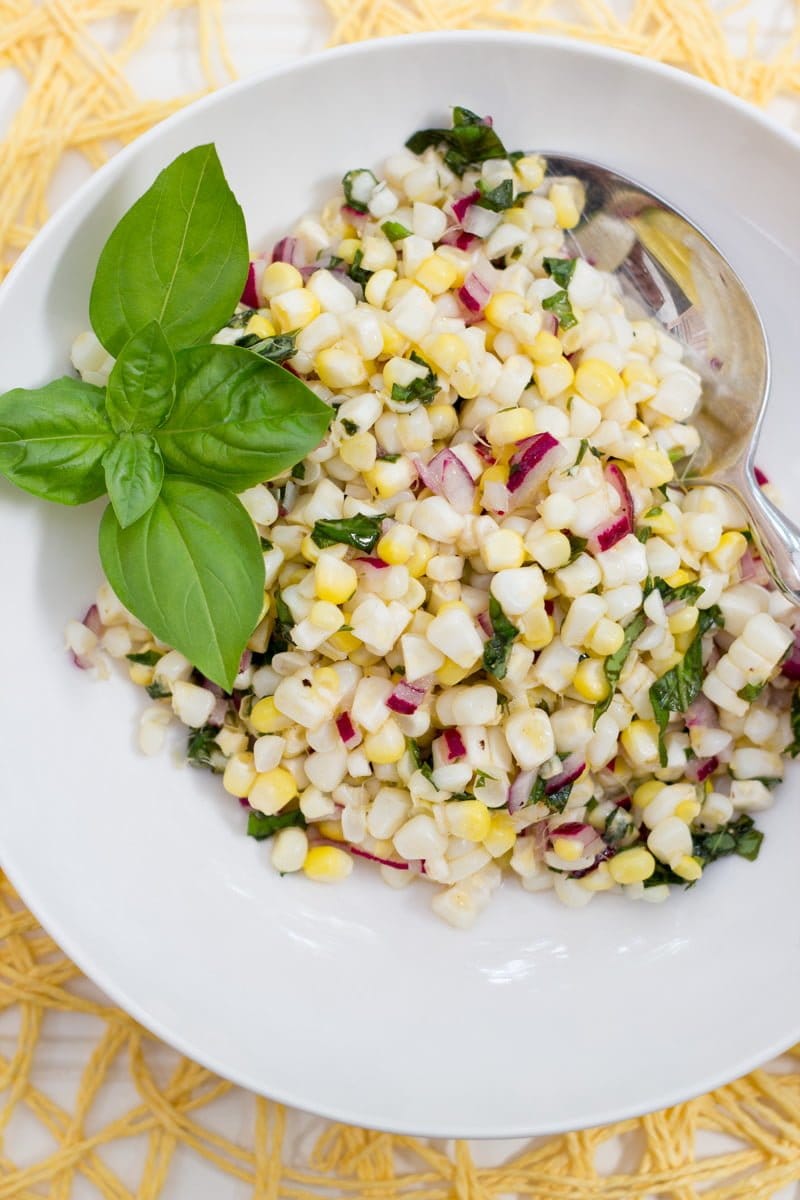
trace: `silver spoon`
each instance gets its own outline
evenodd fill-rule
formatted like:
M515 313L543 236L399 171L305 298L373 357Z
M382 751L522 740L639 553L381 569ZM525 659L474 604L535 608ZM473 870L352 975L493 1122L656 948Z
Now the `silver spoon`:
M699 430L701 441L697 453L676 466L677 487L713 484L734 495L745 509L759 553L776 584L795 603L800 605L800 530L766 496L754 477L754 458L769 392L770 367L768 346L760 316L744 286L719 250L692 222L646 188L602 166L579 158L546 154L549 176L575 178L585 190L585 205L580 224L568 235L576 251L602 270L618 276L629 315L654 319L685 347L685 359L703 378L702 402L690 420Z

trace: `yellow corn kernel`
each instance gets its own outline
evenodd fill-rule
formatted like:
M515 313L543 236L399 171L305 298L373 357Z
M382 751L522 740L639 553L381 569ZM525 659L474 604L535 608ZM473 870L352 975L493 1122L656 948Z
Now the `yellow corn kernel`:
M340 679L337 671L332 667L320 667L314 670L312 678L313 687L320 691L326 691L338 693L340 686Z
M386 298L386 305L390 308L403 298L414 285L414 281L410 279L404 278L395 281L389 289Z
M566 535L559 531L549 530L530 544L528 548L533 560L547 570L553 570L566 565L570 560L572 553L572 548Z
M374 273L367 281L364 289L366 302L377 309L383 308L388 293L397 276L396 271L386 268Z
M535 191L544 180L546 171L546 162L540 155L526 155L516 161L514 168L516 173L526 190Z
M606 362L600 359L587 358L581 363L576 372L574 385L577 392L589 403L601 409L616 397L622 389L623 381L618 372Z
M408 345L407 341L401 333L388 323L384 323L381 327L381 331L383 340L382 353L382 357L392 357L402 355Z
M701 806L696 800L684 800L676 806L674 815L687 824L691 824L699 814L701 810Z
M668 625L670 632L674 635L687 633L693 630L697 624L699 616L699 611L694 605L686 605L668 617Z
M300 551L303 558L309 563L313 564L317 562L322 552L321 548L317 546L310 534L305 536L301 544Z
M483 840L483 844L488 853L494 858L498 858L512 849L516 841L516 830L509 814L502 809L491 813L490 825L488 833Z
M531 410L522 408L504 410L494 414L487 420L487 436L490 443L495 446L503 446L510 445L536 434L536 423L534 414Z
M132 683L140 687L147 687L152 684L154 676L154 669L144 664L138 663L131 663L129 667L129 677Z
M517 293L508 291L494 293L485 308L485 318L498 329L507 329L513 316L526 310L524 298Z
M344 463L358 471L370 470L375 464L377 457L377 445L375 437L370 432L362 432L342 440L339 446L339 456Z
M336 256L349 264L352 264L358 251L363 247L360 239L347 237L341 240L336 251Z
M499 529L483 539L481 550L481 555L488 571L495 572L506 569L513 569L521 567L526 557L526 548L523 540L518 532L508 529Z
M536 651L544 648L553 640L555 628L553 618L548 615L543 605L531 607L521 618L521 640L528 648Z
M250 723L255 731L260 734L276 733L291 727L292 721L278 710L273 697L264 697L254 705L249 718Z
M563 356L554 362L544 365L535 365L533 374L536 386L540 394L545 401L555 398L568 388L574 380L574 371L570 362Z
M359 649L362 645L361 641L350 631L344 630L331 636L328 640L330 646L344 654L350 654Z
M442 687L451 687L456 685L468 677L475 669L475 665L470 666L465 668L460 666L452 660L446 659L443 665L435 671L435 677Z
M656 448L643 448L633 452L633 464L639 476L639 481L646 487L658 487L670 482L674 476L674 467L667 454Z
M348 563L332 554L322 552L315 565L314 576L315 593L318 599L337 605L346 601L355 592L358 582L358 577L355 569Z
M339 389L354 387L366 381L367 373L365 363L355 349L338 344L322 350L317 354L314 363L314 368L319 378L328 388Z
M241 752L231 756L226 765L222 781L224 789L231 795L242 798L248 797L257 777L252 753L246 752Z
M377 731L368 735L365 739L363 745L363 751L369 761L374 764L381 765L399 762L406 750L406 744L404 736L394 719L389 718Z
M332 820L320 821L318 827L320 834L325 838L332 841L341 842L345 841L340 822Z
M580 212L575 200L573 189L566 184L555 183L550 189L547 199L554 205L557 225L563 229L572 229L580 222Z
M559 361L562 356L562 345L558 337L542 329L529 345L529 351L532 361L538 366L549 365Z
M591 631L586 641L586 645L593 653L603 656L613 655L620 649L624 641L625 633L622 626L606 617L602 617Z
M656 864L654 856L647 850L641 847L634 847L620 852L608 861L609 872L616 883L623 885L646 881L653 874Z
M245 327L245 333L249 335L254 335L260 338L268 338L274 336L277 332L273 323L260 313L255 313L250 319Z
M636 719L622 732L620 740L623 747L633 765L637 766L658 761L659 751L658 727L653 720Z
M685 584L696 581L698 577L696 573L690 570L684 568L680 568L665 579L665 581L670 587L675 588L681 587Z
M449 440L458 428L458 414L452 405L439 404L431 406L428 410L428 417L431 425L432 439L437 440Z
M264 298L270 300L290 290L303 288L303 279L299 270L290 264L281 262L269 264L265 269L261 281L261 291Z
M248 795L248 799L252 807L268 815L273 815L281 811L298 793L297 785L294 775L285 768L277 767L269 771L258 774Z
M419 535L416 540L411 557L407 560L406 565L410 575L414 579L420 579L425 573L428 563L435 552L435 548L425 536Z
M671 864L671 868L673 872L688 882L695 882L700 879L703 873L703 868L699 859L693 856L683 855L678 861Z
M415 273L415 281L433 295L440 295L447 291L454 286L458 276L458 271L454 264L435 253L421 262Z
M677 533L677 524L672 514L663 509L651 517L645 516L645 520L654 533L663 537L668 537Z
M379 498L388 499L411 486L412 478L412 471L410 463L401 457L397 462L391 462L387 460L378 460L371 470L363 472L363 477L366 483Z
M748 549L748 543L743 534L737 531L726 531L722 536L715 549L709 553L708 558L716 569L728 573L732 571L734 567L740 560Z
M592 658L587 658L579 662L573 682L574 688L582 698L590 702L595 703L606 699L610 690L603 663L600 659Z
M432 366L448 374L452 373L460 362L469 361L469 351L468 347L461 337L453 333L443 333L426 340L424 347L426 358Z
M531 232L533 225L531 216L527 213L525 209L520 207L515 207L505 211L503 217L504 223L511 224L528 232Z
M353 867L353 861L350 855L338 847L324 846L312 846L308 852L303 867L303 871L308 878L318 882L337 882L346 878L351 874Z
M579 880L582 887L591 892L600 892L612 889L615 885L615 881L608 869L608 862L603 862L594 870Z
M481 800L475 800L454 801L446 806L446 816L448 827L453 836L473 842L483 842L490 832L491 826L491 814L489 809Z
M636 384L647 384L655 389L658 385L658 377L650 365L644 362L637 361L628 364L623 369L621 374L622 380L626 387ZM644 433L649 431L643 423L639 423L642 427L635 432Z
M273 299L271 303L271 311L277 320L282 333L304 328L321 313L321 304L312 292L304 288L291 290Z
M582 856L583 850L583 846L581 842L578 838L570 837L559 837L555 836L552 844L553 850L560 858L566 862L575 862Z
M646 808L664 788L665 784L657 780L650 780L638 786L633 794L633 800L635 805L640 808Z
M331 633L337 632L345 622L341 609L334 604L324 600L320 600L313 604L309 614L310 621L319 629Z
M378 557L391 565L405 565L411 560L419 536L418 531L411 526L398 523L393 525L379 540L375 551Z
M488 484L495 483L507 484L509 476L509 467L505 464L497 463L488 467L481 475L479 486L482 494Z

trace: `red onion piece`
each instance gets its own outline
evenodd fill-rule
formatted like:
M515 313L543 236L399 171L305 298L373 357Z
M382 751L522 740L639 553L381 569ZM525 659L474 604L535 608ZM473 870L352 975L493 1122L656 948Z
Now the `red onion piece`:
M416 712L425 699L428 689L427 683L420 680L410 683L404 679L399 682L386 702L386 706L394 712L404 715L410 715Z
M466 747L460 733L457 729L445 729L443 736L446 748L448 762L452 762L465 757L467 752Z
M560 462L563 456L563 446L549 433L545 432L522 440L510 461L510 472L507 486L510 494L512 507L517 507L527 502L545 479Z
M714 704L701 692L687 708L684 720L687 727L719 728L718 712Z
M470 271L466 277L463 285L458 292L458 298L467 310L472 314L481 314L492 295L491 289L475 271Z
M550 841L557 837L574 837L579 838L584 846L588 845L592 841L598 836L597 831L591 825L581 822L567 822L549 831L549 835Z
M371 853L358 846L352 844L348 844L348 848L349 852L356 856L379 864L388 867L401 870L406 870L410 869L411 864L405 861L398 861L384 858ZM330 843L334 845L337 843Z
M228 702L226 697L222 696L217 699L210 715L207 723L216 728L221 728L224 724L228 709Z
M484 610L476 618L478 624L487 637L493 637L493 628L488 610Z
M606 480L615 490L620 500L620 510L610 520L602 522L590 534L586 543L590 552L595 553L609 549L625 536L633 532L634 526L634 509L633 500L624 474L616 463L608 463L604 472Z
M304 265L304 256L298 240L290 235L279 240L275 245L272 252L271 263L282 262L288 263L297 267Z
M471 234L458 227L454 227L447 231L440 240L439 245L450 245L464 251L471 251L479 240L474 234Z
M519 772L510 786L508 795L507 806L509 813L512 814L522 808L528 803L537 775L535 770Z
M586 764L578 752L574 752L563 759L561 772L556 776L546 781L545 788L545 794L549 796L556 793L566 786L575 782L583 773Z
M634 502L626 478L621 468L615 463L608 463L605 468L604 473L607 482L612 486L619 496L621 512L626 516L632 531L634 522Z
M770 583L771 579L761 558L751 547L747 548L739 563L740 580L745 581L750 581L763 586Z
M257 286L256 264L251 261L249 264L247 279L241 297L241 303L251 308L259 308L260 302Z
M342 742L348 749L353 748L360 740L359 734L351 719L349 712L345 711L336 717L335 721L338 732Z
M362 212L348 204L344 204L341 208L341 213L349 219L353 224L366 221L369 216L369 212Z
M427 464L418 459L413 460L421 481L433 492L444 497L458 513L467 514L473 512L475 493L475 483L463 462L453 451L447 448L435 455Z
M390 564L376 556L359 556L352 561L355 563L367 567L375 569L384 569L388 568Z
M98 637L102 636L103 630L103 626L97 606L93 603L86 612L82 620L82 624L92 631Z
M543 331L556 335L558 331L558 321L556 315L550 312L543 312L542 327Z
M462 224L465 231L481 239L488 238L500 222L501 218L500 214L474 204L468 208L463 219Z
M463 220L468 210L474 203L480 199L480 192L476 190L468 195L463 196L452 203L452 207L453 215L460 224Z
M754 468L754 475L757 483L761 486L763 486L769 483L769 478L763 470L756 465Z
M788 656L781 665L781 675L792 680L800 680L800 630L795 631L795 641Z
M494 465L497 461L491 450L487 445L480 441L476 441L474 447L476 452L487 465Z
M606 861L614 856L617 852L615 848L604 844L603 848L590 866L578 871L570 872L570 878L575 879L580 879L594 872L602 862Z
M719 760L717 756L713 756L705 759L698 758L689 760L686 765L685 772L687 778L695 782L702 782L718 768L719 764Z

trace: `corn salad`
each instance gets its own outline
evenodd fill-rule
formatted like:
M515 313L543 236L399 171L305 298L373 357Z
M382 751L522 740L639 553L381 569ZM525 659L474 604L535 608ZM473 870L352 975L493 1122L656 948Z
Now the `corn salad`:
M737 503L713 486L679 491L674 466L699 445L690 419L701 395L700 378L682 362L680 346L655 324L626 317L616 282L570 250L569 232L580 220L584 196L575 180L552 178L538 154L506 154L488 122L460 109L455 120L491 140L492 153L472 161L453 139L419 136L375 173L352 169L321 212L304 216L271 253L254 255L243 304L215 340L244 345L284 363L335 409L328 437L300 466L241 495L262 539L266 577L263 613L228 696L133 619L105 584L85 620L68 626L68 644L80 666L99 666L104 655L127 661L131 679L153 697L141 719L140 744L146 754L159 750L173 718L189 728L188 759L219 773L224 790L247 807L248 832L265 842L274 869L329 883L348 877L357 857L371 861L388 885L430 884L433 911L457 927L471 925L505 875L578 908L602 891L661 902L673 886L694 883L721 854L755 858L762 838L750 815L768 807L788 754L797 750L795 610L769 582ZM104 382L112 362L89 333L73 346L74 366L89 381Z

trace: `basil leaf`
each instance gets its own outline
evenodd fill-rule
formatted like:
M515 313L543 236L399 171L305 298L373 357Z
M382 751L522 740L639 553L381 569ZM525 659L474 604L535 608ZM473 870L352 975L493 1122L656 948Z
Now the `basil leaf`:
M648 526L641 526L636 530L635 535L638 541L643 544L647 542L653 534L653 530Z
M347 206L359 214L367 214L369 205L356 194L370 195L379 182L370 170L363 168L358 168L347 172L343 178L342 184Z
M227 183L214 145L201 145L179 156L159 174L152 186L128 210L112 232L100 256L90 298L91 324L104 347L117 356L129 337L153 320L160 322L169 345L176 349L209 338L228 321L240 299L250 266L248 244L243 213Z
M189 764L196 767L209 769L216 773L223 773L225 766L226 760L216 739L219 729L209 724L192 730L187 741L187 749L186 753Z
M793 736L793 740L786 748L784 752L788 754L792 757L796 757L800 752L800 686L793 693L791 708L791 725Z
M487 188L483 180L478 181L478 189L480 193L480 199L476 202L476 206L498 213L512 207L514 203L514 186L511 178L503 179L494 189Z
M132 337L124 346L111 372L106 397L106 406L114 432L149 431L162 423L168 416L174 402L175 374L176 370L174 356L158 323L152 321Z
M750 683L743 686L737 693L740 698L748 702L755 700L761 693L767 685L766 681L759 683Z
M566 289L574 274L577 263L577 259L545 257L543 260L543 265L547 273L562 289Z
M659 754L661 766L665 767L667 762L666 749L663 736L672 712L684 713L700 692L703 678L702 647L703 636L715 625L723 626L722 614L717 605L701 612L699 616L697 631L682 660L653 683L648 692L659 729Z
M736 854L753 862L758 856L764 836L755 826L752 818L743 814L734 821L730 822L711 833L693 835L693 853L705 865L727 855Z
M164 464L156 443L150 434L139 432L125 434L117 440L104 457L103 463L107 489L116 517L123 529L134 523L155 503L161 489L164 477Z
M0 396L0 472L18 487L44 499L68 505L87 503L105 493L105 483L102 461L114 439L105 408L104 389L65 376L38 389L15 389Z
M489 606L489 615L494 635L485 644L483 654L483 663L486 670L499 680L506 676L508 661L514 640L519 636L519 630L506 616L497 600L490 595Z
M347 268L347 275L355 282L364 288L374 273L361 267L361 263L363 259L363 251L359 248L355 253L352 264Z
M302 812L298 810L269 815L253 810L248 815L247 835L259 840L263 840L272 836L281 829L294 826L305 828L306 822Z
M337 543L347 544L366 553L371 552L381 535L381 526L387 514L379 514L372 516L360 514L352 518L334 519L321 519L316 521L311 534L312 539L318 547L324 548Z
M155 434L168 471L188 475L241 492L292 467L321 443L334 412L292 374L248 351L234 346L209 345L180 351L177 356L177 398L169 419Z
M393 243L397 241L402 240L411 235L412 231L405 227L402 223L396 221L388 220L381 225L381 228L386 237Z
M578 324L577 319L574 314L566 291L562 289L542 301L542 308L555 314L561 328L568 329Z
M643 631L647 622L645 612L641 612L625 627L623 643L615 653L607 657L605 661L605 673L609 686L609 691L605 699L597 702L595 706L593 720L593 728L601 715L607 711L613 700L615 689L633 644Z
M424 404L429 404L434 398L439 390L438 379L430 366L416 351L412 351L409 360L427 369L427 374L414 379L407 385L393 384L391 394L393 401L401 403L408 403L419 401Z
M704 590L703 586L695 582L691 582L675 587L670 587L663 578L655 578L653 588L648 589L648 593L654 589L660 592L665 605L675 601L687 601L692 602L703 594Z
M151 650L138 653L133 653L126 655L126 659L133 663L148 666L155 666L160 660L162 654L155 650Z
M445 146L444 161L460 178L470 166L477 166L489 159L507 158L507 151L492 126L482 118L462 106L456 106L453 110L453 129L429 129L418 131L407 140L406 147L416 154L421 154L429 147Z
M296 354L296 333L291 333L273 335L263 339L254 334L245 335L237 340L235 345L247 349L265 359L280 365L290 359Z
M100 556L106 576L123 604L162 640L179 650L208 678L230 692L246 644L259 618L264 596L264 564L255 527L239 501L225 490L189 479L167 477L153 507L128 529L122 529L110 505L106 510L100 527Z

